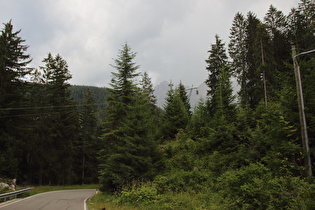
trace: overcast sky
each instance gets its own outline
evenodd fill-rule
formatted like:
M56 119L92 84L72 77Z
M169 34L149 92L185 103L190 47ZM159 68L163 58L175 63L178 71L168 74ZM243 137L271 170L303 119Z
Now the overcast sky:
M217 33L227 44L230 29L235 13L240 12L246 15L248 11L254 12L261 20L271 4L288 15L291 8L298 6L299 0L0 0L0 19L3 24L11 19L15 30L23 29L20 34L29 46L28 52L33 58L32 67L42 66L42 60L50 52L54 54L58 53L67 61L72 78L69 83L79 85L108 86L111 76L110 72L115 71L110 65L117 56L118 51L126 41L133 51L137 53L136 62L140 67L141 72L147 71L155 86L163 81L172 81L176 84L181 80L186 86L198 85L204 82L207 76L205 60L208 56L207 52L214 41Z

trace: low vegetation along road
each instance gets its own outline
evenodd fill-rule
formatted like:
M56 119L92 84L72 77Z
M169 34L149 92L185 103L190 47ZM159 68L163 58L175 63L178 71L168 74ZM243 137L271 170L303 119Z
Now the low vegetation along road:
M86 200L95 194L95 190L87 189L82 190L73 190L53 191L35 195L24 199L16 200L6 204L0 204L0 210L56 210L60 210L64 209L71 210L86 210L86 203L85 205Z

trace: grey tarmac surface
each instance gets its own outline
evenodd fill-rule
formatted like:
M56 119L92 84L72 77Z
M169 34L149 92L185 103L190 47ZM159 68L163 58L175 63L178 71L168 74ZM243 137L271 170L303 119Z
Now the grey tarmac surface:
M55 191L38 194L24 199L19 199L5 203L0 203L0 210L86 210L85 201L94 195L96 191L95 189L85 189L81 190L71 190Z

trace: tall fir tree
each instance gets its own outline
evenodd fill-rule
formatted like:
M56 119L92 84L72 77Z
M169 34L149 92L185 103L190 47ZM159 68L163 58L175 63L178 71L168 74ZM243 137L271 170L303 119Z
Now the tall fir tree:
M140 81L141 87L141 92L145 95L143 96L148 98L150 103L150 108L151 109L147 110L151 112L151 118L153 121L154 128L152 128L154 133L155 138L158 138L161 125L161 110L158 106L157 108L156 102L157 100L155 95L154 94L154 90L153 85L149 76L147 72L144 72L142 75L142 80Z
M27 106L25 99L26 95L24 77L30 73L30 69L26 66L31 62L30 55L26 53L28 46L24 44L25 41L19 36L20 30L15 32L14 33L12 24L10 20L0 32L0 117L0 166L1 164L0 172L0 176L3 176L12 178L16 178L18 174L18 165L21 159L23 144L22 138L23 138L24 125L26 122L25 116L26 116L25 109L21 108Z
M289 30L288 32L290 41L296 45L298 49L304 51L308 50L313 49L315 48L315 43L314 45L315 39L315 21L314 19L315 3L309 0L301 0L298 7L291 10L290 14L288 16L288 24Z
M272 64L272 57L270 51L270 41L268 33L264 24L258 19L254 13L249 12L247 16L246 39L246 50L247 48L246 57L246 62L248 66L248 73L247 78L248 82L247 84L249 87L247 96L250 108L255 108L259 104L261 100L264 100L266 105L268 100L268 91L267 87L271 80L272 82L273 73L271 68Z
M189 115L180 95L179 89L173 89L173 85L174 84L170 83L170 88L167 93L166 102L164 106L164 112L162 118L162 135L164 140L170 140L175 138L180 129L185 129L189 121Z
M49 102L48 97L47 86L45 83L42 73L36 68L30 79L31 83L30 82L29 93L31 95L29 103L32 108L28 111L30 112L29 123L25 126L29 131L27 137L27 144L25 148L26 155L25 156L25 161L24 165L27 166L24 170L24 175L26 183L42 185L48 183L48 172L46 169L47 164L50 158L49 146L47 144L48 137L50 134L52 123L50 116L52 113L52 108Z
M231 77L231 72L229 72L229 68L227 67L223 67L218 77L218 87L217 92L215 95L215 100L217 105L217 109L215 110L215 114L226 118L231 120L235 114L235 103L234 105L235 96L233 95L233 91L230 79Z
M154 169L154 164L156 152L156 148L151 134L152 130L150 107L150 101L148 95L144 94L137 86L135 79L140 75L136 71L140 67L133 62L136 55L126 43L120 51L113 67L118 71L112 72L112 76L110 94L107 100L107 104L105 112L105 120L103 123L103 128L101 138L103 143L99 158L100 162L100 181L102 190L107 191L118 190L125 184L129 184L134 180L144 180L152 178Z
M149 73L145 72L142 75L142 79L140 83L141 83L142 88L141 88L144 94L147 95L147 96L150 100L151 103L154 107L156 104L156 96L154 94L154 90L153 85L151 81L151 79L148 74Z
M51 123L46 137L45 146L47 149L47 153L49 156L48 162L44 165L46 171L49 175L45 177L46 183L51 184L72 184L73 168L73 144L79 137L78 128L79 130L78 115L74 101L70 96L68 80L72 77L68 69L67 62L58 54L54 57L50 52L47 57L42 60L46 64L40 69L43 71L44 83L47 87L46 92L48 103L51 107L50 112L47 117Z
M178 86L178 89L179 95L184 104L186 111L187 112L189 117L190 117L192 113L191 112L190 98L189 97L187 94L186 88L185 87L182 83L181 80Z
M247 77L248 73L248 66L246 60L247 49L246 46L246 25L247 27L246 19L241 13L237 13L234 18L232 26L230 30L230 41L228 47L229 54L232 60L231 65L233 72L237 79L240 89L238 93L239 97L240 104L243 106L248 105L249 102L247 97L249 88L247 84L248 81Z
M200 100L195 108L194 106L194 110L193 112L187 128L188 133L191 135L191 138L195 139L207 137L209 136L210 126L209 126L211 119L210 115L209 117L209 112L207 104L203 99L200 99Z
M78 171L79 177L81 177L80 181L82 184L87 183L97 183L97 177L98 169L97 171L98 164L97 155L98 151L99 141L97 138L98 126L98 120L96 115L96 111L97 107L95 99L91 90L87 88L87 90L83 97L83 107L80 113L81 118L80 122L81 136L80 140L76 146L78 151L76 155L77 155L79 161L76 161L78 165L77 168L82 170Z
M282 88L286 84L283 84L284 79L282 78L285 76L291 77L293 72L288 68L287 63L291 63L291 50L290 43L288 37L288 24L287 18L282 12L278 10L273 6L271 5L269 9L264 18L264 23L268 32L270 39L270 50L268 62L268 68L272 70L267 72L267 77L269 88L270 97L276 101L278 97L278 93Z
M229 68L228 60L224 46L224 44L218 35L216 35L215 38L215 44L211 44L211 48L208 52L210 53L209 57L206 61L207 65L206 69L209 73L208 78L205 82L209 89L208 91L209 101L208 105L209 113L212 117L215 113L217 109L218 110L221 105L221 109L223 105L222 103L223 101L221 97L222 95L221 94L223 90L223 78L224 78L226 78L227 74L223 77L223 73ZM230 77L228 75L228 81ZM226 97L230 97L228 94Z

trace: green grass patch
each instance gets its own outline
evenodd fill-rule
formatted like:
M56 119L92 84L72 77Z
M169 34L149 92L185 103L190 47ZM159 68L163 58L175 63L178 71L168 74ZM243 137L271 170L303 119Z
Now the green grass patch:
M99 187L99 185L95 184L93 185L79 185L61 186L36 186L30 191L32 191L36 194L45 192L61 190L67 190L84 189L98 189Z
M31 190L24 193L18 196L20 198L22 198L30 196L37 194L51 191L66 190L84 189L98 189L99 187L100 186L96 184L93 184L89 185L79 185L61 186L36 186Z
M92 197L88 202L88 208L91 210L97 210L101 209L106 208L106 210L134 210L139 209L132 206L128 206L127 204L122 205L118 196L114 194L104 193L105 192L100 192Z
M88 203L89 209L93 210L97 210L105 208L110 210L123 209L127 210L140 209L146 210L157 209L161 209L165 210L170 209L208 209L209 206L212 209L217 209L214 202L209 202L209 200L215 198L214 196L208 196L208 192L204 192L200 193L193 190L188 190L185 192L181 192L165 191L162 193L158 193L157 184L150 182L146 183L140 182L138 183L134 183L130 186L127 186L119 192L111 194L109 193L101 192L91 198Z
M211 196L211 195L204 193L197 193L193 191L188 192L183 192L179 193L169 192L157 195L156 195L155 199L150 202L141 200L137 202L133 201L125 201L125 195L104 193L103 192L99 193L91 198L88 203L89 210L97 210L101 209L106 208L106 210L134 210L138 209L143 210L150 210L154 209L159 210L188 209L194 209L198 210L205 209L228 209L226 208L222 208L215 199L223 199L218 197L215 195ZM144 198L138 197L142 199Z
M10 192L9 188L7 187L3 188L0 188L0 194L2 194Z
M274 177L264 165L256 163L236 170L227 171L214 181L210 177L205 180L204 173L198 172L186 173L188 172L180 172L176 173L177 179L172 175L158 177L152 182L136 182L124 187L118 192L112 194L103 192L99 193L90 199L89 206L90 210L109 209L123 209L130 210L137 209L144 210L159 209L163 210L182 209L193 209L197 210L202 209L263 209L315 209L315 203L314 199L315 193L315 184L309 183L298 177ZM199 180L200 184L196 184Z

